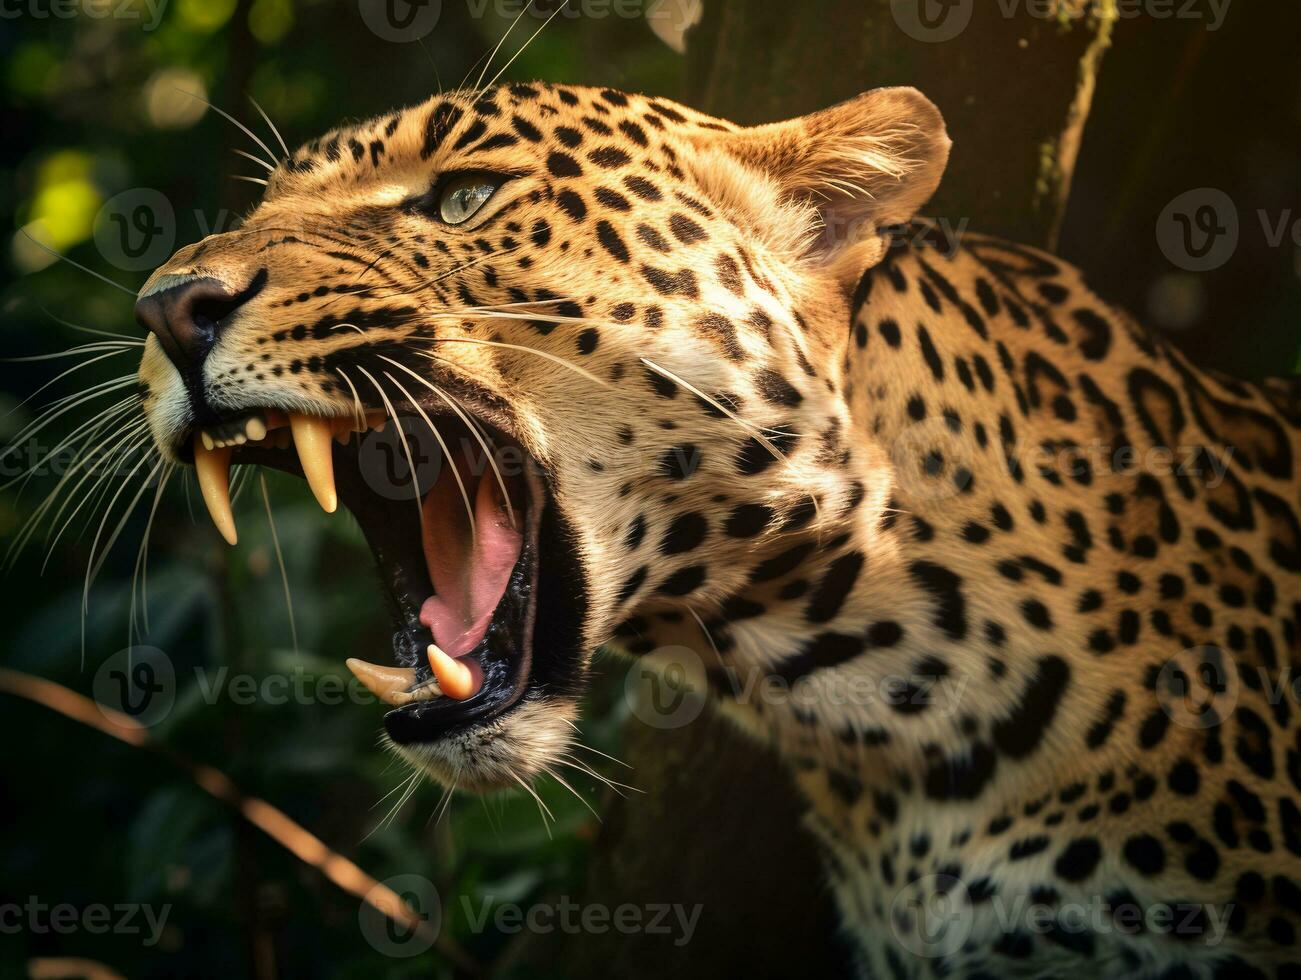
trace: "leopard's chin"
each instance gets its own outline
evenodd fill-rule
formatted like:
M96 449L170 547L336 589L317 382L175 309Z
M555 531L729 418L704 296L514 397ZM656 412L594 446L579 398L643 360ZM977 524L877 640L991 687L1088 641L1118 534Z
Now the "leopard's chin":
M555 504L548 473L502 426L464 412L438 414L433 406L393 406L399 425L372 411L364 421L351 417L304 419L277 409L243 409L178 440L177 456L195 455L203 484L207 457L215 453L232 466L254 464L305 477L328 510L336 498L356 519L374 557L393 627L391 663L380 664L349 658L348 667L390 709L382 716L386 742L403 756L462 789L489 790L535 775L568 744L586 665L581 643L587 593L569 529ZM214 516L223 525L220 503Z

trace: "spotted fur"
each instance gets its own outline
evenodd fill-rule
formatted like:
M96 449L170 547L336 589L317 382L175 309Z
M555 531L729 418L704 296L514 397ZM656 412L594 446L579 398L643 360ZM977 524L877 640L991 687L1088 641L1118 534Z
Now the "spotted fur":
M338 415L352 410L352 386L402 364L509 422L546 470L584 568L582 651L609 644L635 656L673 645L698 650L706 681L731 715L790 760L864 976L893 977L1082 975L1293 978L1301 974L1301 715L1285 686L1301 651L1301 406L1294 383L1241 384L1200 369L1097 297L1074 269L1045 254L977 235L954 241L912 217L938 184L949 150L940 114L915 91L885 89L802 119L747 130L661 99L539 83L453 94L318 138L283 161L244 227L183 249L157 272L264 282L252 307L226 328L198 378L182 379L151 338L141 370L150 422L165 451L196 417L190 393L197 383L215 413L263 404ZM482 786L536 773L566 745L575 692L544 693L491 724L428 748L422 763ZM440 175L469 169L513 177L465 228L440 225L430 206ZM1030 929L1008 906L1021 897L1053 909L1105 901L1112 917L1083 929ZM963 942L916 949L916 916L939 900L958 910ZM1189 927L1169 935L1118 927L1115 908L1189 907ZM1192 696L1206 678L1219 683L1205 711ZM1226 916L1214 944L1206 905Z

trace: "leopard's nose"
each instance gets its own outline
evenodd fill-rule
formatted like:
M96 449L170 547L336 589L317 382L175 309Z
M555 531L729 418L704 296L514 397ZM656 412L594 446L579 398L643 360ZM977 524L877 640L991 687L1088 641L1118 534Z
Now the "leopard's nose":
M259 291L266 278L263 270L247 288L237 291L211 277L174 277L181 280L173 283L164 279L159 286L138 300L134 310L137 321L156 336L165 353L184 377L190 378L198 371L216 343L229 316Z

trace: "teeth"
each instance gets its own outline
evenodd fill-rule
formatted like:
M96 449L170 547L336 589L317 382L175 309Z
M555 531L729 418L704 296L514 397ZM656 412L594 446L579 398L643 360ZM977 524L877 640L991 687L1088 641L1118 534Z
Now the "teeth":
M384 413L369 410L361 417L354 416L318 417L267 408L257 410L239 419L219 423L199 430L193 438L196 463L203 457L207 481L204 493L214 520L228 540L234 543L235 533L228 498L228 471L231 450L243 446L288 449L291 443L296 447L305 477L315 497L326 511L332 513L337 509L338 501L333 469L332 442L348 445L354 432L383 431L386 419Z
M440 695L436 685L426 685L413 692L409 690L415 681L416 674L414 668L400 668L374 665L354 658L346 661L347 667L368 690L383 702L395 706L399 706L418 700L425 700Z
M231 448L214 448L205 444L211 441L200 437L194 441L195 466L202 497L216 527L228 543L233 546L237 543L237 534L229 494L229 473Z
M333 513L337 507L337 495L333 472L332 445L333 423L329 419L297 413L290 413L289 420L294 441L306 479L317 500L327 513Z
M458 660L451 657L434 644L430 644L427 650L427 655L434 675L443 694L455 700L466 700L478 692L482 682L481 671L476 671L477 664L467 659Z

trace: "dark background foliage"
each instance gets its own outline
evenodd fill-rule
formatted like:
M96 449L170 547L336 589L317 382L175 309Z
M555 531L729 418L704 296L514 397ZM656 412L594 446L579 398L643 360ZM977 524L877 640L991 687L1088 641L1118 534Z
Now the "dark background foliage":
M403 773L376 745L376 706L320 703L321 680L342 677L342 657L387 640L364 549L348 519L324 519L299 484L267 478L298 634L294 644L273 541L256 483L244 488L239 549L220 547L189 487L173 489L151 530L147 602L132 588L147 505L127 524L83 605L82 592L98 524L81 511L53 546L37 534L5 576L0 663L91 694L97 668L126 645L133 600L150 615L141 641L165 651L177 673L175 706L151 733L171 753L219 767L246 793L269 801L378 878L415 871L445 895L530 903L585 891L611 903L629 895L709 902L696 946L661 951L612 935L530 939L472 928L461 902L447 901L441 932L498 975L600 975L612 964L699 971L743 963L775 965L781 949L831 970L839 960L825 894L771 761L712 723L674 734L629 727L619 662L603 658L583 730L587 743L636 763L634 775L602 762L601 769L648 792L625 803L579 776L580 801L554 784L539 789L556 818L548 833L529 797L454 798L444 819L432 821L439 791L426 785L387 821ZM708 0L684 58L611 4L557 18L511 61L505 79L541 78L655 92L751 123L809 111L880 84L918 84L942 106L957 140L950 181L928 213L1059 249L1086 269L1096 287L1172 337L1197 360L1246 376L1293 372L1297 363L1300 253L1289 231L1276 246L1265 229L1301 220L1301 93L1294 67L1301 9L1235 2L1218 31L1197 20L1121 19L1112 30L1072 183L1046 164L1096 31L1090 22L977 17L965 38L920 45L894 28L885 0L774 4ZM115 247L103 208L118 195L157 191L173 210L163 236L178 246L229 224L256 201L258 187L228 177L257 172L230 149L256 149L232 124L176 90L193 88L272 142L247 95L260 102L292 145L350 117L367 117L474 77L519 6L444 0L437 28L417 43L390 43L371 31L356 0L170 0L155 27L144 3L6 0L0 27L0 211L8 214L0 305L4 355L29 358L95 340L71 325L136 335L130 296L146 275ZM129 934L0 932L0 975L21 975L34 957L88 957L129 976L401 976L451 972L445 951L393 960L363 940L356 901L203 791L183 767L0 693L6 752L0 813L0 901L171 905L158 947ZM1241 219L1240 247L1216 270L1191 274L1170 261L1156 234L1163 209L1183 193L1208 186L1225 191ZM0 438L13 438L44 401L133 370L129 352L87 367L28 405L19 403L73 360L0 364ZM58 461L16 486L29 460L107 399L72 412L3 460L0 532L11 542L59 477ZM234 676L297 678L310 695L279 704L232 695ZM530 12L500 48L495 72L544 22ZM221 691L206 698L194 670Z

